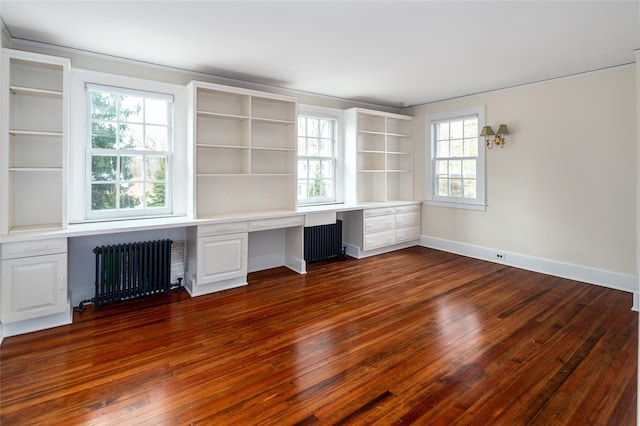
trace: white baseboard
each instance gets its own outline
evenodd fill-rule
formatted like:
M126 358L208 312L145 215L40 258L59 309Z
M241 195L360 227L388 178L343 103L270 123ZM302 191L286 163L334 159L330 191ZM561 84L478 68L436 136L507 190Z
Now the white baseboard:
M637 311L639 307L638 298L637 276L603 270L546 259L500 250L466 244L448 240L422 236L420 242L421 246L427 247L488 261L555 276L633 293L634 297L633 309ZM494 256L498 252L503 256L500 260Z

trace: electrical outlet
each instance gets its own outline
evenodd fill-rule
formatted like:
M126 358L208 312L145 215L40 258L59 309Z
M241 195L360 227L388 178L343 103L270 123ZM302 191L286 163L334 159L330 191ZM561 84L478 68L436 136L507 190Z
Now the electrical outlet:
M504 261L506 257L505 256L503 253L495 253L494 256L495 259L499 261Z

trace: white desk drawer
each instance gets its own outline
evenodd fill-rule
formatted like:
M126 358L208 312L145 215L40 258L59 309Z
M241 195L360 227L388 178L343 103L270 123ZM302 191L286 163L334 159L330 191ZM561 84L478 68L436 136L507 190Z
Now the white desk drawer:
M381 232L369 234L364 235L363 242L364 247L362 248L365 250L369 250L386 246L394 244L395 240L394 230L389 231Z
M388 215L384 216L380 216L368 217L364 218L364 233L378 232L379 231L393 229L395 223L395 219L394 215Z
M249 221L249 232L253 231L257 231L290 227L299 226L303 226L305 222L305 218L302 214L298 216L284 217L279 218L267 219L255 220Z
M55 238L53 239L8 243L2 244L2 259L9 259L33 256L37 256L50 254L65 253L67 252L67 238Z
M420 239L420 226L415 226L411 227L407 227L395 230L395 239L397 243L407 241L417 240Z
M238 233L247 232L248 226L246 221L241 221L239 222L231 222L218 224L202 225L198 226L197 236L199 237L230 234L233 233Z
M408 212L406 213L397 213L395 216L395 224L396 228L411 226L420 225L420 212Z
M362 212L364 217L368 217L386 215L390 215L395 213L395 207L386 207L382 208L376 208L366 209Z
M420 210L420 204L410 204L412 205L408 205L398 206L396 208L396 213L413 212L419 212Z

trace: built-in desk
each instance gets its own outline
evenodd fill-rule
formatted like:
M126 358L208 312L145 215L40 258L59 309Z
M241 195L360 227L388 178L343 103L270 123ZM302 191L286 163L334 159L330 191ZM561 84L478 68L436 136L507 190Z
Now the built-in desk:
M93 295L95 276L93 248L100 245L166 238L185 241L185 287L193 297L247 284L247 273L279 266L285 266L301 274L306 273L306 263L304 259L304 227L333 223L338 219L343 220L343 243L348 255L360 258L416 244L420 237L420 202L396 202L394 203L338 204L302 207L295 210L279 210L217 215L204 218L172 217L74 224L60 230L4 235L0 237L2 248L2 335L9 336L70 323L72 307ZM43 289L34 288L33 278L42 275L44 270L44 282L36 284ZM43 297L28 297L30 294L43 294Z

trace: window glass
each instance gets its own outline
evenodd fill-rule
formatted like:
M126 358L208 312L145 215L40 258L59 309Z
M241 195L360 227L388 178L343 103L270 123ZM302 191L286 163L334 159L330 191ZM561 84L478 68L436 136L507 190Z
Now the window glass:
M427 117L427 123L431 149L431 173L426 174L428 192L426 198L428 203L453 207L484 209L484 149L480 149L479 127L484 124L484 107L476 107L467 110L441 114Z
M168 173L172 158L172 100L170 96L139 93L129 90L120 90L116 88L88 85L87 90L90 112L88 161L90 166L88 217L115 217L119 216L163 214L172 211L167 189L170 182Z
M318 117L301 114L298 118L298 174L297 193L299 203L304 204L332 202L336 199L335 187L336 175L336 143L337 122L336 118Z

